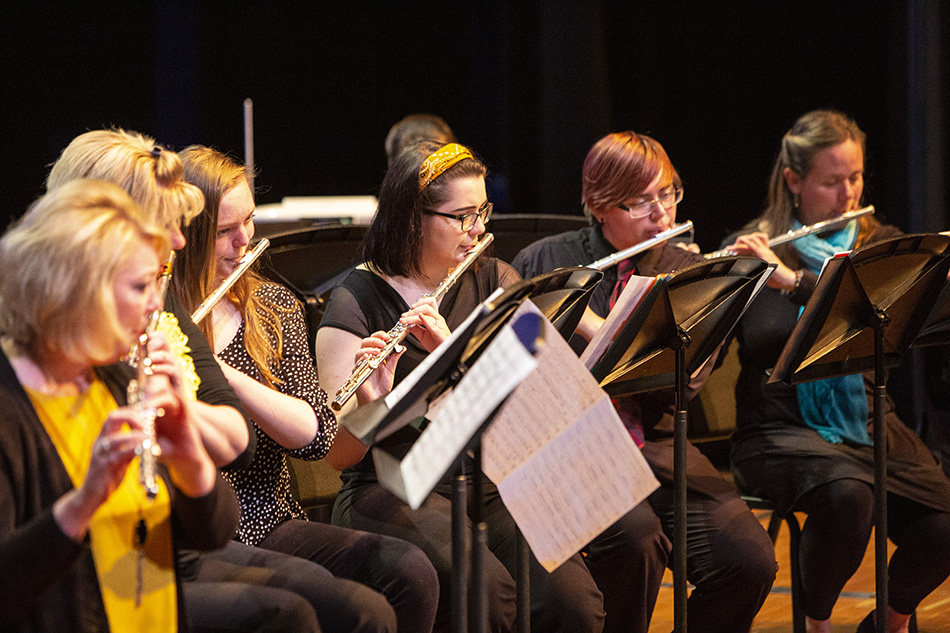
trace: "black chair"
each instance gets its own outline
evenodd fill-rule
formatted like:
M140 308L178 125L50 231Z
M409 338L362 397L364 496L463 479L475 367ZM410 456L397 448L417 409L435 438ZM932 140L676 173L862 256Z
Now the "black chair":
M743 499L751 509L765 510L771 513L767 531L774 545L783 520L788 525L790 536L790 547L789 558L790 564L793 629L794 633L805 633L804 594L800 568L799 555L801 539L801 527L796 516L793 512L783 512L777 509L772 501L758 497L742 495Z
M503 261L511 262L517 253L528 245L544 237L589 226L589 220L584 216L545 214L498 214L493 216L486 228L494 237L494 255ZM591 262L578 262L580 266Z
M291 289L304 304L307 320L310 351L313 352L315 335L330 293L360 261L363 238L367 230L367 226L331 224L270 236L271 244L261 261L261 273Z
M729 469L729 437L735 429L736 412L735 387L741 367L738 355L738 343L734 339L727 348L721 351L721 360L697 396L691 401L689 437L723 474L726 479L733 480ZM799 561L801 527L795 514L779 511L771 500L753 496L739 494L751 509L771 512L767 531L774 545L783 520L787 523L790 535L790 564L793 632L805 633L804 596Z
M362 243L367 227L355 225L325 225L270 236L271 245L261 259L261 274L290 288L304 304L308 330L309 349L313 354L315 335L330 293L359 261ZM309 461L290 459L291 489L310 519L329 523L334 501L341 485L339 474L323 460Z

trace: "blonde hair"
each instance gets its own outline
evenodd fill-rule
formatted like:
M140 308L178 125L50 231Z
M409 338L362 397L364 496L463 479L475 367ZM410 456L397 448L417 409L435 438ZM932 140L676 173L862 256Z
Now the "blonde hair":
M168 231L145 221L140 209L126 193L115 185L103 181L77 180L57 188L38 199L21 219L13 224L0 241L0 330L21 347L32 352L60 353L70 358L100 364L112 361L116 346L130 337L119 323L113 292L120 267L141 240L154 248L160 260L169 253Z
M180 251L173 273L173 289L189 311L193 311L214 289L216 267L215 248L220 203L223 197L235 187L249 184L244 166L223 153L205 146L193 145L181 151L187 181L199 187L204 195L205 203L204 211L185 229L186 247ZM280 382L276 374L282 353L282 339L281 316L289 311L265 299L257 292L266 281L253 268L243 274L231 289L230 294L236 301L245 322L244 347L262 374L267 384L271 386ZM211 319L207 317L199 326L213 347L214 343Z
M168 227L187 224L200 213L204 203L202 194L198 188L184 181L184 171L181 159L175 152L162 148L151 138L144 134L116 129L90 131L80 135L71 141L54 164L47 180L47 189L52 190L67 182L81 178L103 180L112 183L124 189L142 209L148 219L159 226Z

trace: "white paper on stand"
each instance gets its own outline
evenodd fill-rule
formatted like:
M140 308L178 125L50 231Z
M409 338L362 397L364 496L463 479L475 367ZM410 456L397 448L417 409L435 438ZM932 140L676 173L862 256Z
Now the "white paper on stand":
M595 366L612 344L617 334L629 320L648 292L656 283L658 277L647 277L631 275L628 281L613 307L602 325L584 350L580 357L581 363L590 370Z
M500 330L486 349L449 394L440 399L437 410L430 409L429 422L425 430L398 464L398 481L394 487L387 484L393 477L384 477L380 481L413 508L417 509L491 413L536 366L538 362L521 343L509 324ZM391 474L397 466L395 458L376 451L374 456L383 471Z
M538 560L548 571L552 571L657 488L659 483L617 415L609 398L553 326L545 320L545 342L536 356L538 367L515 389L482 437L482 464L484 473L498 486L501 496ZM519 310L538 311L532 303L526 302Z

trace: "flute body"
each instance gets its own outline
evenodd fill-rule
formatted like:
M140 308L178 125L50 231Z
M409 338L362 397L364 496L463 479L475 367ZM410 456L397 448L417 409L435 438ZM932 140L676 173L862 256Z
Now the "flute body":
M865 215L873 214L875 210L873 204L859 209L842 214L841 216L796 229L770 239L767 244L771 248L813 234L828 231L845 225L852 220ZM727 248L703 255L707 259L731 255Z
M127 390L128 401L138 414L146 437L135 449L135 453L139 458L139 479L148 499L154 499L159 491L156 468L157 461L161 454L155 432L155 421L159 414L159 410L147 404L147 392L148 380L152 373L152 363L148 350L148 338L157 326L160 318L176 252L172 251L159 279L157 293L160 299L160 307L149 315L145 330L140 336L133 351L132 359L136 369L136 378L130 381Z
M681 224L676 225L666 231L660 233L652 238L623 250L614 253L596 261L586 267L598 270L603 270L633 256L645 251L674 237L681 234L693 230L693 225L690 220Z
M251 251L246 252L235 269L198 307L191 315L192 320L197 324L208 315L219 300L224 297L242 275L260 256L269 245L269 240L265 238L259 241Z
M340 411L357 390L388 357L396 350L408 334L412 326L408 326L398 323L388 331L389 341L376 355L365 358L355 365L353 372L347 380L337 391L331 405L334 411ZM453 286L458 279L482 253L493 240L493 234L486 233L459 264L441 281L435 290L426 294L422 298L432 297L437 301Z

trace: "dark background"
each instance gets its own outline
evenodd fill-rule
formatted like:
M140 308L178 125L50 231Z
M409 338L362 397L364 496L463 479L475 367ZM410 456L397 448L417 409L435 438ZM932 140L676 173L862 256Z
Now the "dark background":
M374 194L385 169L383 140L390 126L409 112L433 112L446 118L462 142L473 147L494 171L499 207L511 212L580 214L580 166L592 142L608 132L626 129L651 134L665 146L687 189L679 218L696 222L698 243L707 251L762 209L770 169L782 135L800 114L815 108L837 108L853 116L868 135L866 200L903 230L948 230L946 112L948 8L945 3L914 0L887 2L541 2L316 2L310 3L180 2L22 3L0 9L0 79L3 87L2 168L5 179L4 214L16 218L40 192L48 167L71 138L84 131L114 125L145 132L172 148L202 142L243 157L243 99L254 99L258 202L276 202L286 195Z

